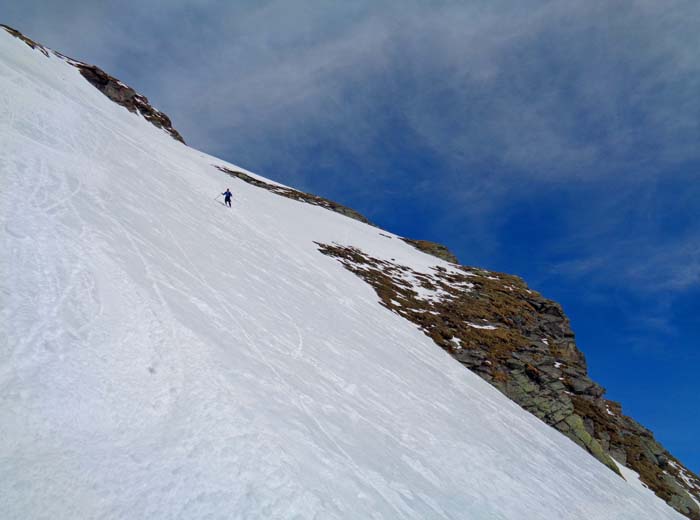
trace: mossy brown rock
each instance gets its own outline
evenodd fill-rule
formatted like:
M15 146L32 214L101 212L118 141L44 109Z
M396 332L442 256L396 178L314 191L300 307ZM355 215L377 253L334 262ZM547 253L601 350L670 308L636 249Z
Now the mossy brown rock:
M624 464L638 473L643 483L678 511L694 520L700 519L700 512L691 496L700 502L700 479L686 468L655 440L652 433L621 412L621 405L603 398L605 390L588 376L585 356L577 347L569 322L560 305L529 289L521 279L514 276L460 266L450 270L435 265L432 274L419 273L390 261L372 258L356 248L330 244L318 244L322 253L336 258L348 269L372 285L384 306L414 323L437 344L465 366L493 385L521 406L564 434L613 471L619 474L617 464ZM441 298L425 299L418 294L426 289L440 292Z
M418 240L402 238L403 241L424 252L431 255L444 260L448 262L458 264L458 258L444 245L434 242L423 240Z

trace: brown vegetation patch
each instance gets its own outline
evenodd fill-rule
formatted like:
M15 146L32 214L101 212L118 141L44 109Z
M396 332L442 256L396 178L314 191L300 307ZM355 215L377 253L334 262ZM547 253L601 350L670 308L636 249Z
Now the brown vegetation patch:
M382 305L414 323L437 344L462 364L493 385L525 409L566 435L615 472L620 473L612 458L636 471L644 484L678 511L694 520L700 520L700 513L688 494L700 499L700 480L656 442L650 432L630 418L622 415L620 404L602 398L605 390L589 378L584 355L576 346L569 322L560 306L529 289L521 279L513 276L460 266L450 270L437 266L429 273L421 273L389 261L371 257L356 248L334 244L318 244L320 252L339 260L345 268L359 276L374 288Z
M456 256L444 245L434 242L423 240L418 240L403 238L401 240L426 253L451 263L459 264L459 262Z

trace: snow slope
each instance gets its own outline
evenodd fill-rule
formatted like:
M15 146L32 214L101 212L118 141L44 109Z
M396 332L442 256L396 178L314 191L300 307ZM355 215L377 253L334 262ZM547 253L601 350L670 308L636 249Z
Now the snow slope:
M356 246L375 257L395 260L421 271L445 264L372 227L323 209L286 199L225 176L211 165L227 163L187 147L105 97L59 57L47 57L0 30L0 209L2 213L0 371L0 513L3 519L66 518L270 518L669 519L682 517L646 490L625 482L559 433L537 420L457 363L408 322L379 305L372 289L333 259L319 253L314 241ZM229 185L235 195L232 211L212 199Z

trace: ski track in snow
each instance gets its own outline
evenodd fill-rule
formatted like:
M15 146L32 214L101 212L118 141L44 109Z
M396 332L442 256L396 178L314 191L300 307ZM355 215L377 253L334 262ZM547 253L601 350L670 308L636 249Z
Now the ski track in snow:
M315 242L340 243L429 275L435 265L452 268L373 228L323 209L282 198L224 175L212 166L226 163L180 144L138 116L109 101L61 59L43 56L0 30L0 162L2 210L0 372L0 515L8 519L61 518L280 518L662 519L682 518L642 487L621 480L566 438L521 409L448 356L408 322L380 306L372 289L333 259L318 253ZM212 199L229 185L235 194L233 208L224 208Z

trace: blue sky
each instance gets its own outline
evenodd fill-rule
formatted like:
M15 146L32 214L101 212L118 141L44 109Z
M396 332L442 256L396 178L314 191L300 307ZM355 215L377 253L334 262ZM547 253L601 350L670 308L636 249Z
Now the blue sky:
M112 7L92 2L38 2L29 0L2 8L3 22L60 51L98 65L141 91L170 116L190 144L267 176L350 205L384 227L403 235L446 243L467 264L518 274L543 294L564 304L593 377L608 389L608 397L622 402L625 411L651 429L676 456L700 473L700 411L697 382L700 293L700 10L698 1L651 0L404 2L123 2Z

